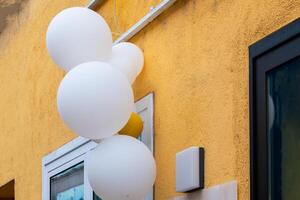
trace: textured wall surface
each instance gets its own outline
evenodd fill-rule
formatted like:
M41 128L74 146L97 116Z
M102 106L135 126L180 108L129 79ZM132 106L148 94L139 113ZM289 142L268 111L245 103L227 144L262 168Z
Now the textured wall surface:
M175 153L191 145L204 146L206 151L205 175L206 187L235 179L238 183L239 200L249 200L249 158L248 97L248 46L254 42L300 16L300 0L178 0L178 2L131 40L142 48L145 54L145 66L144 70L133 86L137 100L151 91L155 91L155 141L158 172L155 195L157 200L165 200L175 196ZM15 11L5 14L5 22L1 21L0 51L0 186L15 178L16 200L41 200L41 158L76 136L67 129L59 118L56 108L56 91L64 72L56 67L48 55L45 46L45 35L48 23L55 14L66 7L86 5L84 0L27 0ZM160 1L122 0L108 0L98 11L106 18L112 29L115 39ZM18 0L0 0L0 12L9 4L18 4Z

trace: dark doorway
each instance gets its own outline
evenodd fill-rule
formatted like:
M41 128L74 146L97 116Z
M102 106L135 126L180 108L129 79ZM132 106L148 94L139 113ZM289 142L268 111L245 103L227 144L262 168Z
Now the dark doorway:
M250 56L250 118L251 186L251 200L292 200L299 199L300 193L300 20L298 19L267 37L255 43L249 48Z
M15 199L14 184L14 180L11 181L2 186L0 186L0 200L13 200Z

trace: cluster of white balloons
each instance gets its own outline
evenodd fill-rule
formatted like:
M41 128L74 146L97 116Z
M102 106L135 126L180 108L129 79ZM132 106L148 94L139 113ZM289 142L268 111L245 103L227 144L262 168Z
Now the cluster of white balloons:
M104 19L97 13L87 8L79 7L65 9L55 16L49 25L46 38L48 51L55 63L68 72L60 84L57 95L58 112L67 126L74 132L83 137L101 140L97 147L86 156L85 164L90 184L98 196L105 200L142 200L151 189L155 181L156 171L155 161L151 152L143 143L133 137L117 134L125 125L134 109L134 98L131 85L142 70L144 60L142 51L134 44L125 42L113 45L111 31Z

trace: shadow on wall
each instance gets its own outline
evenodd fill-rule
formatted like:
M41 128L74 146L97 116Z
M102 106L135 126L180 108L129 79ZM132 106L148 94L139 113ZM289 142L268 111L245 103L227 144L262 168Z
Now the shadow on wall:
M4 31L6 27L10 22L11 17L17 14L22 10L23 6L27 0L0 0L0 34Z

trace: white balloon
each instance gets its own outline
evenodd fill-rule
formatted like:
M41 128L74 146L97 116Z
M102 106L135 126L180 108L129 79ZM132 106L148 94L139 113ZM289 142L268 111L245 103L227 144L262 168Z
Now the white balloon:
M71 70L64 78L61 83L58 90L57 99L58 110L62 118L67 126L76 133L81 136L92 139L101 139L113 135L123 128L127 122L133 110L134 102L133 91L126 77L120 72L106 63L100 62L88 62L80 65Z
M85 160L85 165L87 172L89 183L97 195L104 200L142 200L150 192L155 180L156 174L156 166L155 161L151 152L143 143L133 137L122 135L117 135L103 140L95 149L88 154Z
M64 10L55 16L50 23L47 31L46 40L48 51L55 63L62 67L64 70L68 71L74 67L85 62L96 61L104 61L108 60L111 54L112 46L112 35L109 27L103 18L97 13L87 8L81 7L72 7Z
M144 58L143 53L140 48L133 44L128 42L123 42L113 46L112 51L112 53L109 61L111 65L117 68L124 73L127 77L130 83L133 83L142 70L144 62Z

